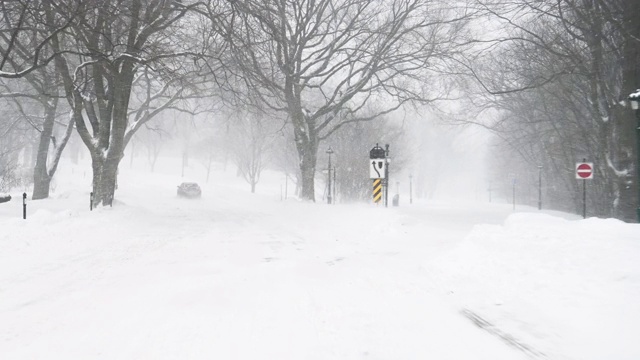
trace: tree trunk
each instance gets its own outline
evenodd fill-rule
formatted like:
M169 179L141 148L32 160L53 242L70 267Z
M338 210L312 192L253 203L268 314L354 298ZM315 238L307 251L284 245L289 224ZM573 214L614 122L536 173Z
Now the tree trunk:
M300 159L301 184L300 197L305 200L310 200L315 202L315 178L316 164L317 144L313 141L306 140L308 141L302 141L298 143L298 151Z
M57 99L54 98L52 106L45 106L45 119L39 145L38 151L34 168L34 191L32 197L33 200L48 198L50 190L50 183L57 169L60 158L73 132L73 121L70 119L64 134L57 144L54 141L54 153L52 159L48 161L48 155L50 143L52 138L56 115L57 103ZM50 162L49 167L46 163Z
M297 152L298 152L301 184L300 185L300 195L301 199L315 202L315 176L317 155L318 143L318 138L314 122L306 117L303 113L300 104L300 94L296 93L288 97L288 98L294 133Z
M45 107L45 115L42 132L41 133L34 169L34 188L32 198L34 200L49 198L51 176L49 174L47 168L47 162L50 144L54 126L55 116L55 108Z
M123 90L116 95L115 103L111 123L111 132L107 132L101 133L101 138L95 152L92 156L94 172L94 197L96 205L100 204L112 206L116 187L118 166L120 161L124 155L126 129L128 116L127 112L133 77L133 65L129 62L124 68L121 75L115 79L117 79L115 87Z
M94 206L101 204L105 206L112 206L116 185L118 166L120 159L116 157L106 158L108 159L101 158L99 154L92 154L93 182Z
M639 180L638 158L640 154L635 144L636 130L636 121L634 111L628 108L619 109L620 115L615 117L618 121L620 149L621 154L625 163L622 169L634 169L626 175L618 178L621 191L620 218L630 222L638 222L636 208L640 207ZM622 82L621 95L624 99L630 94L640 88L640 39L640 25L637 20L640 15L640 3L636 0L625 0L623 7L625 16L623 20L624 32L624 43L623 47L624 55L622 63Z

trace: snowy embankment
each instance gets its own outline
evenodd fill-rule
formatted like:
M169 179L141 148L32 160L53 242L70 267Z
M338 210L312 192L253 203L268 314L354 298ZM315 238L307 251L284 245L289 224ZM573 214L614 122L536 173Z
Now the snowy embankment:
M364 204L331 206L280 200L280 175L266 174L257 194L248 194L248 186L222 170L211 184L203 184L203 199L191 201L177 198L174 193L180 177L123 169L116 206L89 211L87 176L64 175L51 199L28 202L28 220L22 220L22 201L0 204L0 359L405 359L506 360L530 358L572 360L640 358L640 263L640 225L600 219L577 220L536 213L512 213L510 207L497 204L456 204L421 202L388 209Z
M592 218L572 221L544 214L521 213L509 216L503 225L477 225L457 248L427 265L437 272L440 283L440 293L445 294L461 308L478 315L503 333L510 334L552 359L640 359L640 264L640 225L624 223L616 220Z

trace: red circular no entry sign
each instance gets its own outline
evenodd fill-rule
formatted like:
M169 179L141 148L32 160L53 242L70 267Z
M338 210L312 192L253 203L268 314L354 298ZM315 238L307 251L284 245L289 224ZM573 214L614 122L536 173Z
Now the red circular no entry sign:
M590 163L578 163L576 167L576 175L578 179L591 179L593 175L593 171L592 164Z

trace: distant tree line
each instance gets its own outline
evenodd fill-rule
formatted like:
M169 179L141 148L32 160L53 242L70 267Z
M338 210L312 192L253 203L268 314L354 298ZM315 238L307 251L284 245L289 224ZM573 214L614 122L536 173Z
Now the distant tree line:
M495 189L510 193L512 177L518 179L518 185L533 188L535 196L527 197L532 204L537 203L538 166L542 166L544 202L546 207L578 212L582 205L582 182L575 179L575 164L585 159L595 165L595 178L588 183L589 215L619 218L635 222L635 209L637 202L637 160L635 118L626 98L640 86L640 1L634 0L476 0L473 6L487 15L486 21L487 33L484 48L461 61L475 83L480 85L469 114L490 114L491 120L482 122L495 132L491 181Z
M366 141L395 136L393 126L379 130L389 115L409 105L427 105L450 99L464 99L464 123L479 123L496 133L491 180L494 186L516 173L519 179L536 177L539 164L543 168L546 205L571 211L579 207L579 185L573 175L575 162L585 158L597 165L589 201L596 215L632 220L637 197L634 115L625 100L640 84L640 2L633 0L469 0L452 3L444 0L171 0L16 0L0 2L0 96L4 115L0 121L0 174L4 184L15 184L16 152L28 140L34 150L27 156L33 165L33 198L46 198L61 154L74 131L92 156L93 190L98 203L110 204L114 197L118 166L137 132L168 111L193 116L207 112L226 120L221 135L237 138L234 159L242 175L254 188L267 161L295 178L301 199L315 200L315 183L326 145L355 152L347 134L373 134ZM366 171L353 157L343 163L344 184L338 184L347 198L364 198L366 183L346 177L358 167L358 176L366 177ZM158 150L148 145L149 159L157 158ZM198 148L212 150L202 138ZM202 162L211 170L212 155ZM264 147L277 148L273 157Z
M131 139L142 126L165 110L187 109L189 101L199 97L215 97L244 108L262 109L277 119L285 118L299 159L298 175L300 195L303 199L314 200L317 155L320 143L347 124L371 121L396 110L408 102L428 103L445 95L438 88L424 86L439 74L447 57L464 47L465 26L471 17L440 0L302 0L237 1L91 0L15 0L1 2L2 20L0 31L0 73L3 89L1 96L14 102L14 107L24 107L28 100L32 127L41 135L34 170L34 198L47 198L50 179L54 176L60 154L74 128L88 150L92 160L94 197L98 203L111 204L114 194L118 166ZM239 164L250 182L255 182L260 164L243 159ZM243 125L241 136L253 136L251 128ZM40 112L34 121L32 110Z

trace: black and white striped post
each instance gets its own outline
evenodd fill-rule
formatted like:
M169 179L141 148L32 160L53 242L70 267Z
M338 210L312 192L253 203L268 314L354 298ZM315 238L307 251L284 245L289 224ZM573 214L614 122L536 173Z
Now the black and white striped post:
M375 204L378 204L381 200L383 196L383 187L386 195L386 183L385 179L388 175L387 170L387 162L385 150L376 143L376 146L370 150L369 166L370 170L370 177L373 181L373 200ZM385 196L385 206L387 205Z

